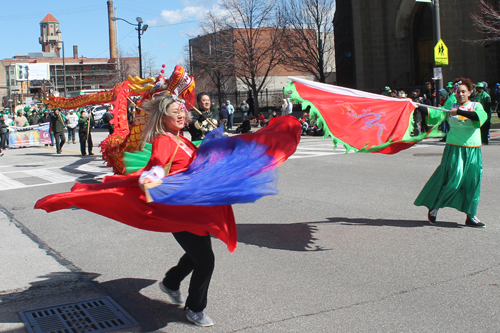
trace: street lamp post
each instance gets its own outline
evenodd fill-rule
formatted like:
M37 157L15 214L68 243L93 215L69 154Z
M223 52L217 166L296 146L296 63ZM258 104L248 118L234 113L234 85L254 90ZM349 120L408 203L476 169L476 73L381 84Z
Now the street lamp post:
M63 73L64 79L63 77L64 85L64 95L65 99L67 97L66 93L67 89L66 76L65 57L65 53L64 42L61 40L58 41L61 43L62 43L63 59ZM56 35L57 33L59 37L61 33L61 32L59 29L56 31Z
M137 17L136 20L139 24L135 24L131 23L124 19L115 17L113 17L109 18L113 21L121 20L133 26L137 26L135 28L138 32L138 43L139 63L139 67L140 75L139 75L142 79L142 66L141 35L147 30L148 26L146 23L143 27L142 25L143 21L141 17Z

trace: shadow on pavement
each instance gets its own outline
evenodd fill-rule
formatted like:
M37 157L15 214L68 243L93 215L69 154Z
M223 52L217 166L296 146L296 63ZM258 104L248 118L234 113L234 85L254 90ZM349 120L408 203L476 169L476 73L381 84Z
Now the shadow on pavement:
M292 251L324 251L329 250L313 244L318 239L313 236L317 229L317 225L337 223L343 225L359 225L382 226L401 227L414 228L418 227L431 226L447 228L463 228L466 226L453 222L441 222L439 221L432 225L427 220L402 220L380 219L354 218L340 217L329 217L327 221L305 222L285 224L238 224L238 242L273 249Z
M430 224L427 220L401 220L379 219L356 218L338 217L327 218L328 221L316 222L311 222L312 224L329 223L339 223L345 225L361 225L382 226L405 227L415 227L434 226L448 228L462 228L465 226L454 222L443 222L437 221L434 225Z
M44 280L31 283L31 287L26 290L9 294L0 295L0 301L6 305L16 303L15 311L0 312L0 323L23 323L17 312L29 310L42 307L53 306L101 297L105 295L111 297L116 301L133 317L140 323L140 329L133 332L152 332L165 327L171 322L179 322L191 325L187 320L182 307L162 301L152 299L141 294L141 290L158 282L157 280L132 278L125 278L101 282L95 280L101 274L81 272L61 272L41 276ZM13 330L1 332L19 332L18 328ZM164 298L168 301L168 295L161 293Z
M293 251L322 251L329 250L314 245L314 241L318 240L312 236L318 229L313 225L319 222L301 222L303 223L281 224L238 224L238 242L274 249Z

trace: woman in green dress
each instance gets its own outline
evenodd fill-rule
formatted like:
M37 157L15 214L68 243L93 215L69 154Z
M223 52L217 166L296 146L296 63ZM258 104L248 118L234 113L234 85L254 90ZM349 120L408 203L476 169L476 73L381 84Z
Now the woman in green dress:
M458 78L454 80L456 102L447 105L449 110L446 116L451 128L446 137L446 146L443 153L441 163L428 181L415 201L415 206L424 206L428 208L428 219L432 224L436 221L439 208L450 207L457 209L467 215L465 225L479 227L486 227L476 216L477 208L480 196L480 186L482 174L481 137L480 127L487 119L487 115L480 103L471 102L469 98L473 89L473 85L470 79L464 78ZM432 116L432 113L443 111L429 109L424 106L419 106L419 110Z

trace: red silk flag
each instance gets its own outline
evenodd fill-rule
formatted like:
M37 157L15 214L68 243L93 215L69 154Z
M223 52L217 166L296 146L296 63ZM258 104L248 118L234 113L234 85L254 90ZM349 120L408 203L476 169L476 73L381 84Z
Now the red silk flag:
M311 107L310 114L312 119L317 119L319 128L324 129L325 137L332 136L335 146L339 143L343 144L347 151L352 150L359 152L373 152L389 154L393 154L410 147L419 141L438 131L436 125L431 131L415 136L410 135L413 129L413 111L417 106L409 99L399 99L352 89L291 77L292 82L284 91L291 93L291 99L302 103L302 108Z

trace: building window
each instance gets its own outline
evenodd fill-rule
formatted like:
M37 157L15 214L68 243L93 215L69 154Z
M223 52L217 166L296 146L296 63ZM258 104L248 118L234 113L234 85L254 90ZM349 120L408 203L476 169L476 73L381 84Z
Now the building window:
M92 70L95 70L95 65L92 65Z
M74 72L75 71L77 70L77 66L75 64L73 67Z
M95 75L94 77L93 75L92 80L95 81L96 79Z
M11 81L10 85L13 86L15 85L15 80L13 79L11 79Z
M50 33L50 36L53 36L53 33Z

